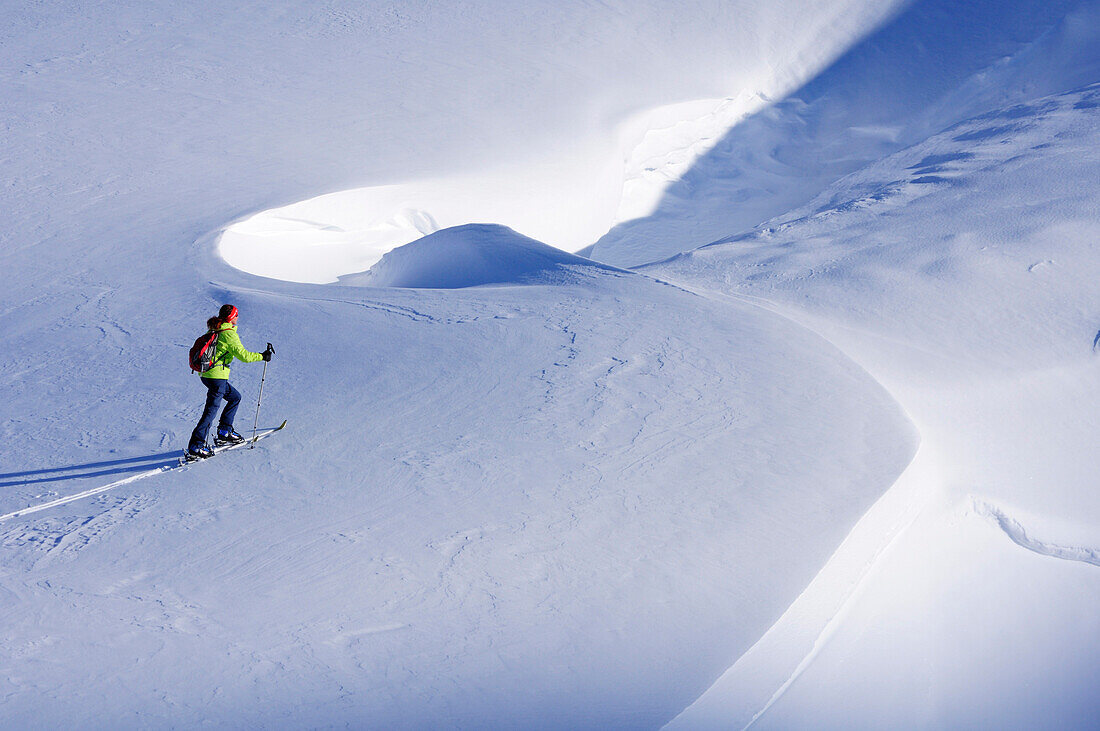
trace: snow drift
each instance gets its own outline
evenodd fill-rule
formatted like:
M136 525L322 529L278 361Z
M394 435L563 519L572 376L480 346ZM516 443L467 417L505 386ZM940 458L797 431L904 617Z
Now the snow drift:
M589 256L622 267L652 262L747 230L808 202L835 180L966 119L1042 96L1076 88L1100 79L1100 9L1095 2L1072 0L1029 2L922 0L910 3L805 84L733 126L693 167L671 183L650 216L617 224L595 244Z
M1094 443L1100 436L1100 364L1093 349L1098 323L1100 210L1100 84L989 110L842 178L806 204L753 230L643 269L693 288L760 300L823 334L867 367L899 401L921 431L922 449L902 480L867 515L814 583L765 637L678 719L677 728L850 728L853 715L871 727L1091 727L1100 710L1099 698L1081 682L1100 673L1100 624L1088 607L1100 600L1100 576L1095 567L1100 508L1095 482L1100 462Z
M502 225L470 224L436 232L385 254L371 269L360 274L341 277L341 284L382 287L453 289L492 284L530 284L560 281L568 274L585 269L614 270L614 268L554 248L519 234Z

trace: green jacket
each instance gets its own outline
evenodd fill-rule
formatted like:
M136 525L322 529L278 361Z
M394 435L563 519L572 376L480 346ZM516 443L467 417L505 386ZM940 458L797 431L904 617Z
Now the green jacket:
M235 358L243 362L255 362L263 359L262 354L249 351L243 347L234 325L222 325L218 330L220 334L217 341L215 353L214 367L200 374L202 378L223 379L228 379L230 374L229 364Z

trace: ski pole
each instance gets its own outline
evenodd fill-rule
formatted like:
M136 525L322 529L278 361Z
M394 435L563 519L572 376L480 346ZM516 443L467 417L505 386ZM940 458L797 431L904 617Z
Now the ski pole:
M266 377L266 369L269 361L265 360L261 379L261 383L258 396L256 413L254 423L253 436L249 448L252 449L256 441L256 435L258 424L258 417L260 409L260 405L262 398L263 388ZM270 343L268 343L268 349L274 355L274 350Z

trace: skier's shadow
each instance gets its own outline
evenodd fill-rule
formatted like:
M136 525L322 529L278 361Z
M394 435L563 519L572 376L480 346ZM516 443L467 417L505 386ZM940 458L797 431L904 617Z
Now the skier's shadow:
M0 487L10 487L74 479L105 476L150 470L175 464L179 455L179 451L172 451L138 457L88 463L63 467L4 473L0 473Z

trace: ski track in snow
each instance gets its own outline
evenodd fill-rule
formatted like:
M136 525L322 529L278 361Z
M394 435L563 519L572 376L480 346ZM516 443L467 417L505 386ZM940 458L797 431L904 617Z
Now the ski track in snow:
M753 728L786 693L813 663L846 618L848 611L860 598L870 577L883 558L900 539L919 516L916 510L908 518L876 552L863 567L857 580L845 593L843 598L814 639L811 648L767 701L742 728L743 731ZM968 501L969 512L987 521L1020 547L1043 556L1100 566L1100 550L1081 546L1071 546L1034 538L1020 521L1010 515L1003 509L981 498L971 495ZM797 600L792 606L799 605Z
M144 472L104 485L51 501L31 506L5 514L0 516L0 522L28 515L100 494L115 488L173 469L173 466L163 466L158 468Z
M920 510L911 510L903 519L901 524L893 526L886 539L880 543L862 565L852 583L840 598L814 638L811 647L763 706L759 708L741 729L745 731L751 728L778 702L813 663L846 618L849 610L863 594L868 579L874 572L882 559L907 531L919 516ZM730 293L711 288L702 288L681 283L674 285L696 295L717 301L738 302L770 312L814 334L844 354L847 359L881 387L900 408L904 409L903 400L862 363L811 323L798 316L798 312L761 297L757 297L740 292ZM839 555L861 528L856 525L835 552ZM782 617L757 642L762 642L772 630L782 624ZM818 578L807 586L806 593L811 592ZM793 602L788 609L799 606L801 597ZM911 470L918 456L914 455L914 461L907 466L906 471ZM875 513L875 507L871 507L864 517ZM897 482L883 496L896 489ZM679 712L684 713L690 708L690 704ZM904 479L905 471L898 478L898 482ZM677 714L670 723L676 722ZM833 561L832 556L826 566ZM747 650L742 656L749 655Z
M155 475L189 466L191 463L174 465L166 465L149 470L103 485L50 501L26 507L0 516L0 522L14 518L21 517L101 494L115 488L141 480ZM259 433L254 439L234 446L240 448L252 441L258 441L274 433L278 428ZM222 451L232 451L232 447Z
M846 618L849 609L861 596L866 585L866 581L878 565L880 560L898 541L919 515L913 514L878 551L864 567L856 583L852 586L813 642L812 647L763 707L759 709L741 731L746 731L751 728L775 705L806 670L812 664Z
M980 498L971 496L970 500L972 509L975 514L988 520L998 528L1017 545L1025 549L1041 555L1100 566L1100 549L1074 546L1067 546L1034 538L1020 522L996 506Z

